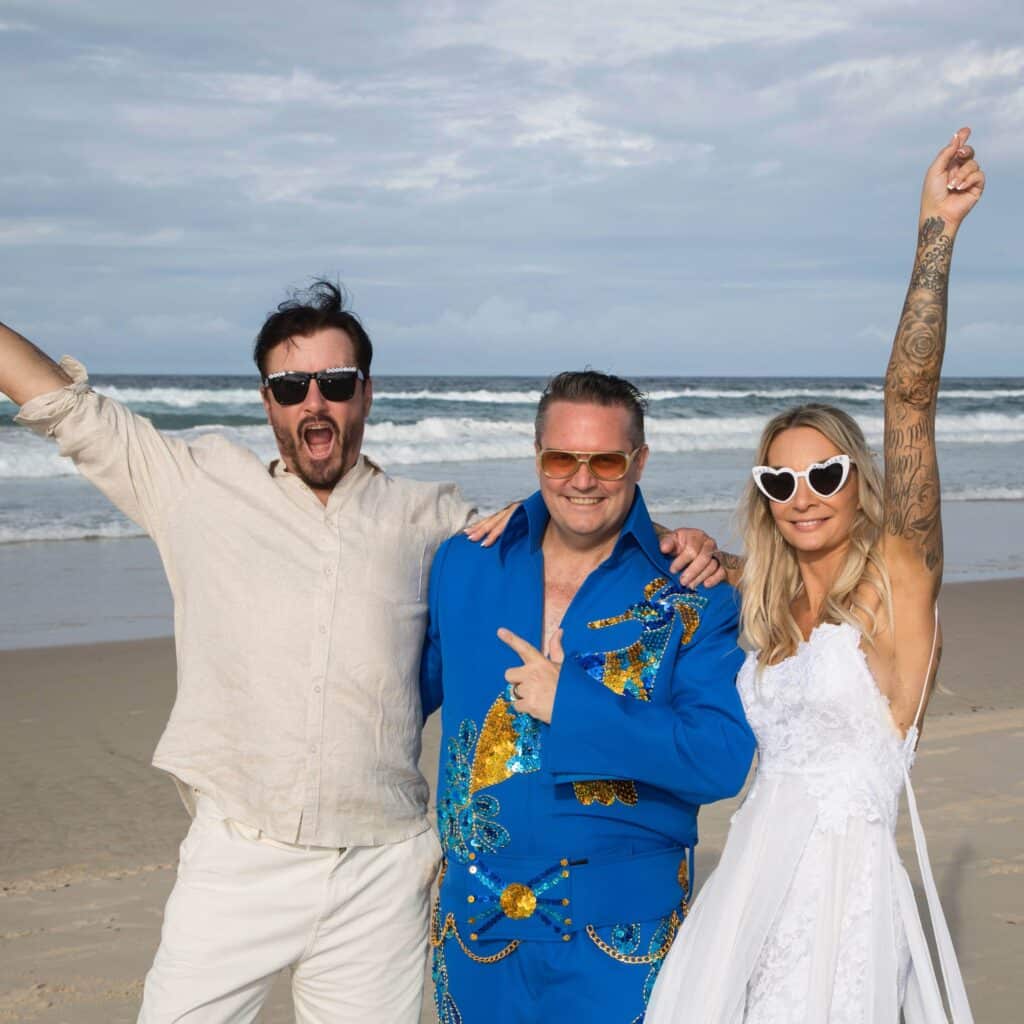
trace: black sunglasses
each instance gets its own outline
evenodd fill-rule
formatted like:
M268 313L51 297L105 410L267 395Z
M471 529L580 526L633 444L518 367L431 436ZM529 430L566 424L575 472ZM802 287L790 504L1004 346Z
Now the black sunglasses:
M324 399L331 402L345 402L353 397L357 380L366 380L362 371L354 367L333 367L313 373L294 371L283 371L271 374L263 379L263 386L270 390L278 404L285 406L298 404L306 398L311 380L315 380Z

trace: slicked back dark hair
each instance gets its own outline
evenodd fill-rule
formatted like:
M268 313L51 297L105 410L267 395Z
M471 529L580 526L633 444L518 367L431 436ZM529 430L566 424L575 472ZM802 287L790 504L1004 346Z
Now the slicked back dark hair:
M325 280L318 280L305 290L293 292L290 298L280 304L275 312L269 314L256 339L253 356L262 378L266 376L265 365L267 353L293 336L307 337L324 329L337 328L345 332L353 343L357 365L369 379L373 344L358 318L345 308L347 297L339 286Z
M616 376L588 369L581 371L567 371L550 378L538 404L535 421L535 440L540 445L546 411L549 405L557 401L613 407L618 406L626 409L630 417L630 438L634 449L645 444L644 417L647 407L647 398L632 382Z

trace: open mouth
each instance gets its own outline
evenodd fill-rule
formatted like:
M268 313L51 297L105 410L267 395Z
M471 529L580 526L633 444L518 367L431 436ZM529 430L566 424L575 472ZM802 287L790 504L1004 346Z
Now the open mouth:
M336 434L332 424L314 423L306 426L302 432L303 442L310 456L315 460L322 460L330 456L334 446Z

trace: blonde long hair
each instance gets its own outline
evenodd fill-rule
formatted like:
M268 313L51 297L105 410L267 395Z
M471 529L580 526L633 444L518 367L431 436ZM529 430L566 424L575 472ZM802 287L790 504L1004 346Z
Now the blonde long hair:
M871 642L879 630L878 614L860 599L862 583L874 589L890 629L893 617L891 584L879 547L883 521L883 478L857 422L843 410L824 404L810 403L781 412L766 424L759 444L756 464L767 464L769 448L777 435L791 428L808 427L818 431L855 463L859 505L852 527L848 551L826 597L819 621L852 624ZM803 638L790 608L803 586L795 551L781 536L766 499L750 480L739 508L746 558L740 586L742 597L742 642L746 648L760 652L760 665L772 664L794 653Z

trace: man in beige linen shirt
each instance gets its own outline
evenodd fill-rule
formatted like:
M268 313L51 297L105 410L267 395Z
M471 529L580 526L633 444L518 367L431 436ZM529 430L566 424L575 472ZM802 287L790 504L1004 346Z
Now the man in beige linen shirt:
M426 944L427 900L439 850L426 815L427 786L418 769L421 718L416 680L425 622L428 572L439 543L467 525L471 510L454 486L391 478L359 452L372 399L370 339L332 286L320 283L306 300L283 304L259 332L255 354L263 380L262 397L282 457L267 466L252 452L215 435L186 444L89 387L84 367L67 357L58 365L16 333L0 325L0 389L22 407L18 421L54 439L79 470L152 537L158 548L174 598L178 687L176 701L152 762L173 775L195 820L182 847L178 879L167 905L159 950L146 982L140 1022L253 1021L278 971L291 965L297 1022L401 1024L418 1020ZM705 553L686 570L692 582L713 572ZM498 516L474 531L479 538L504 523Z

